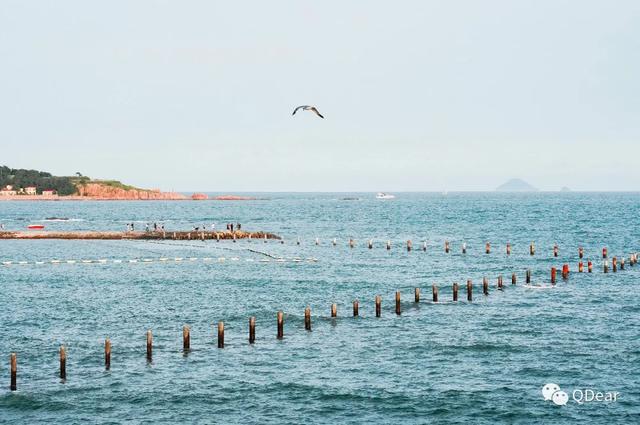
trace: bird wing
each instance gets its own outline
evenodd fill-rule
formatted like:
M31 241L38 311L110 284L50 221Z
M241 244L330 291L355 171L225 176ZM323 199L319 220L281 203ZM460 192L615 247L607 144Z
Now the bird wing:
M306 105L301 105L303 106L299 106L295 108L292 114L292 115L296 115L295 114L299 109L303 109L309 107Z
M314 107L309 108L317 115L321 118L325 119L324 118L324 116L320 114L318 110Z

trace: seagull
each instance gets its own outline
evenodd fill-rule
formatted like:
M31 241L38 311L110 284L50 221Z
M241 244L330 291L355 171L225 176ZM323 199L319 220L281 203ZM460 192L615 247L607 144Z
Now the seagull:
M300 109L304 110L305 111L311 111L313 112L321 118L325 119L324 118L324 116L320 114L316 108L317 107L307 105L303 105L295 108L292 114L293 115Z

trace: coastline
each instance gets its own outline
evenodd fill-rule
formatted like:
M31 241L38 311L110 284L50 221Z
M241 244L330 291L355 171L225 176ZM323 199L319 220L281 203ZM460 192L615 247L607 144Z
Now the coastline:
M61 201L156 201L160 200L175 201L190 201L193 199L186 197L172 197L142 198L120 197L95 197L75 195L61 196L24 195L12 195L10 196L0 196L0 201L48 201L52 202Z
M55 195L51 196L37 195L8 195L0 196L0 201L47 201L51 202L62 201L199 201L240 201L257 200L257 198L231 195L223 195L205 199L196 199L179 193L167 192L162 192L162 196L133 197L119 196L89 196L75 195L59 196ZM151 192L153 195L159 192Z

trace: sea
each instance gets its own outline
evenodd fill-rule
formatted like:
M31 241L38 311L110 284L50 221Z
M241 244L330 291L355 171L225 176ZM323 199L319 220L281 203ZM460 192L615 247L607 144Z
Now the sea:
M396 193L396 199L378 200L373 193L258 193L249 201L170 201L0 202L0 221L7 230L25 230L28 224L44 224L48 230L125 230L130 223L143 232L147 224L164 225L166 232L241 223L242 230L275 232L283 240L197 240L137 240L0 240L0 423L132 424L358 424L362 423L553 424L640 424L640 265L630 266L629 255L640 250L640 193L449 193ZM17 391L10 391L10 353L17 355ZM104 370L104 341L109 337L112 347L110 370ZM66 350L66 380L60 380L59 346ZM146 360L146 330L153 331L153 359ZM284 338L277 339L276 312L284 312ZM248 344L249 317L256 319L256 341ZM225 346L217 347L217 324L224 321ZM183 351L183 325L190 328L190 351ZM304 330L304 308L311 308L312 331ZM578 248L584 249L584 273L578 273ZM382 297L381 317L375 317L375 296ZM459 283L459 301L452 301L452 283ZM558 390L545 397L541 389L550 383ZM551 267L559 268L556 285L550 283ZM604 274L603 248L607 247L609 272ZM564 263L570 267L568 280L559 276ZM472 301L467 300L467 279L473 284ZM359 301L359 317L353 317L352 302ZM482 278L488 278L489 294L483 295ZM400 292L400 314L396 314L395 293ZM421 288L421 300L415 303L414 288ZM438 302L433 302L432 286L438 287ZM618 257L618 271L612 272L613 256ZM504 276L503 290L497 288L498 276ZM331 317L331 304L337 305L337 317ZM531 270L531 283L524 281L527 270ZM593 264L593 273L587 273L587 261Z

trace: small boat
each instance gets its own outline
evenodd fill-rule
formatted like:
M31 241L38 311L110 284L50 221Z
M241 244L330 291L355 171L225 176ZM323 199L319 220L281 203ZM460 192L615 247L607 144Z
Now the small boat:
M27 226L27 228L30 230L40 230L44 229L45 226L40 224L32 224Z
M394 199L395 197L394 195L381 192L380 192L376 194L376 199Z

